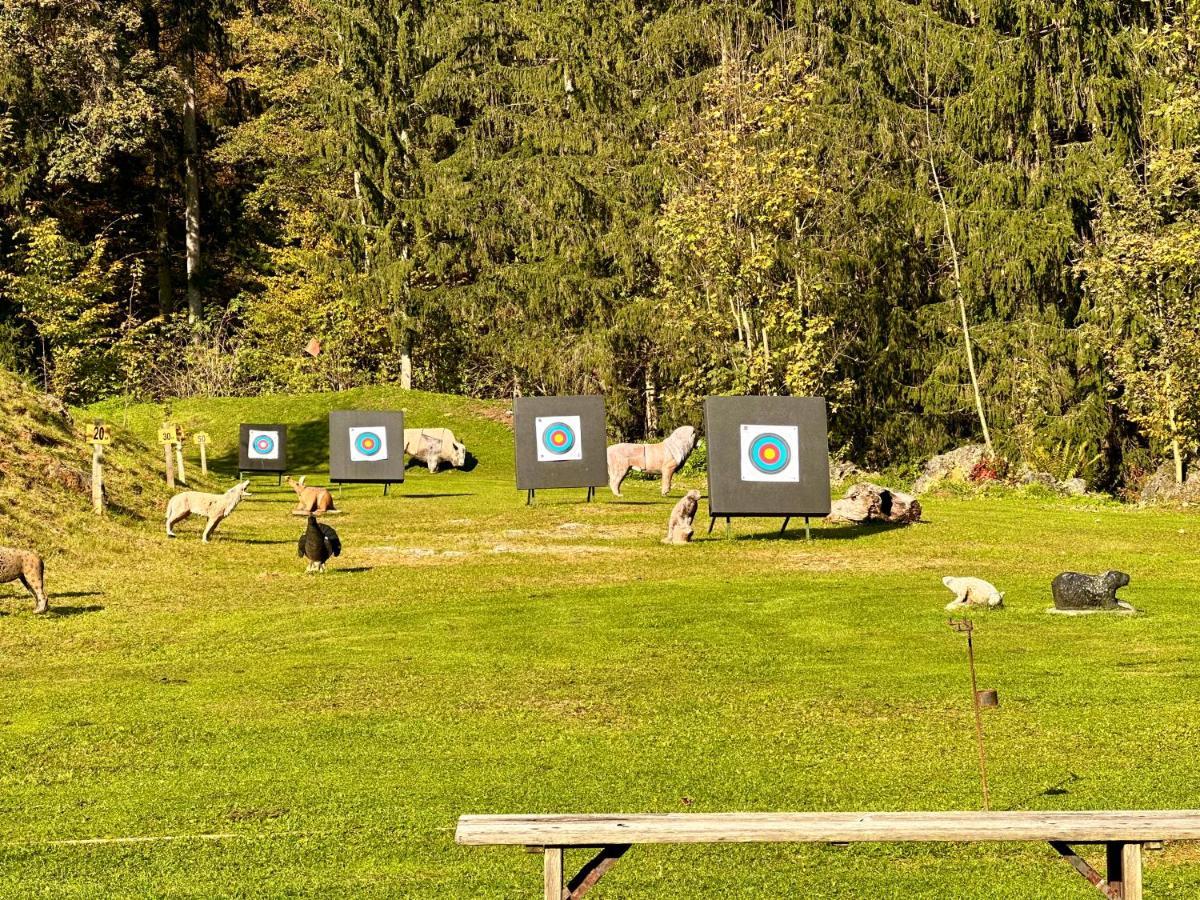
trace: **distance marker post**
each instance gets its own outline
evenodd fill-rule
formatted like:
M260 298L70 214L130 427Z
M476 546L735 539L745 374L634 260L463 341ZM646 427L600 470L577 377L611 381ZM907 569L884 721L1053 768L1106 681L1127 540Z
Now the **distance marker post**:
M209 435L205 432L197 432L193 437L194 443L199 447L202 475L206 477L208 473L207 464L207 445L209 441Z
M104 446L111 442L111 432L108 425L102 421L96 421L89 428L90 433L89 442L92 446L92 498L94 512L98 515L102 515L104 511L104 497L102 463Z
M159 427L158 438L164 449L164 459L167 488L173 490L175 487L175 480L173 455L172 451L176 441L176 427L169 423L165 423Z

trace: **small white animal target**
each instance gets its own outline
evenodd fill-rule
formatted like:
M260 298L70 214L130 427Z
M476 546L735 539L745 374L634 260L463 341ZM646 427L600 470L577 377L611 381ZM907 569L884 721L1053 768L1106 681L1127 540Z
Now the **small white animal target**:
M554 462L574 460L582 460L582 445L579 415L564 416L535 417L535 433L537 456L538 462Z
M993 608L1002 606L1004 595L992 584L982 579L971 577L958 577L948 576L943 579L943 584L955 594L955 599L945 606L946 611L953 611L972 606Z
M279 458L279 435L277 431L268 431L249 429L248 434L247 455L248 459L267 460L275 460Z
M388 459L387 429L382 426L369 426L367 427L352 427L348 428L350 443L350 460L356 462L373 462L384 461Z
M760 482L799 482L798 439L798 427L793 425L760 425L742 424L740 429L741 461L741 481Z

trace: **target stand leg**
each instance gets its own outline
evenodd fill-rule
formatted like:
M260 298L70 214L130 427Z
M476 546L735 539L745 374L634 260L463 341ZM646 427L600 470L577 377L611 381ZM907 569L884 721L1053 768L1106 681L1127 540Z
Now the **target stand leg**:
M725 533L727 539L732 539L733 535L732 525L731 521L731 517L725 517Z
M710 517L710 522L707 533L710 535L712 534L716 519L715 515Z
M526 507L534 505L535 501L535 491L530 489L527 493Z
M390 483L385 482L383 486L384 490L383 489L383 494L385 497L388 496L389 491Z
M586 502L590 503L593 499L595 493L595 489L593 486L589 486L587 490Z
M277 474L277 486L282 486L282 472L278 473Z
M807 542L812 540L810 524L810 520L808 516L804 516L805 524L805 534Z
M782 535L786 530L790 521L790 515L789 517L785 517L784 521L782 525L779 533Z

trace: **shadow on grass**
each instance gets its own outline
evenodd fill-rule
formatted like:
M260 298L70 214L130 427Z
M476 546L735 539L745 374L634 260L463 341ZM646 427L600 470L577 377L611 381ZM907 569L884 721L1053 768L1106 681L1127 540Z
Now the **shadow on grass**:
M459 497L474 496L474 494L467 492L459 492L455 493L430 493L410 494L406 493L398 495L407 499L432 499L452 497Z
M61 606L52 604L50 608L49 614L54 617L67 617L84 614L102 611L106 608L102 605L96 604L77 606Z
M354 574L373 571L373 567L361 566L356 567L340 568L328 568L323 574L327 575Z
M725 533L723 518L719 516L712 531L708 532L708 524L703 525L704 537L710 540L807 542L802 519L794 519L788 525L786 531L781 532L778 528L757 531L753 533L737 533L737 525L733 526L734 533L731 537ZM903 523L872 523L833 528L817 527L812 528L812 542L834 540L838 541L853 540L906 527ZM820 520L814 520L812 524L816 527Z

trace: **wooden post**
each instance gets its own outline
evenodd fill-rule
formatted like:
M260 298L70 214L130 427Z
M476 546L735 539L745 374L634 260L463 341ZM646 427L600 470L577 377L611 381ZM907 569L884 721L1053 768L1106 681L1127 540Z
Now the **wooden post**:
M206 441L200 443L200 453L202 472L202 476L207 476L208 471L207 468Z
M169 489L173 490L175 486L175 482L172 455L172 443L163 443L164 450L165 464L166 482Z
M185 473L181 442L176 442L174 445L177 473L179 482L186 486L186 477Z
M1106 845L1106 860L1107 864L1106 879L1110 891L1123 900L1143 900L1142 869L1142 845L1138 843L1113 842Z
M563 862L563 847L545 847L544 852L544 900L565 900Z
M103 444L94 442L92 461L92 497L94 512L98 515L102 515L104 511L104 502L102 468Z

